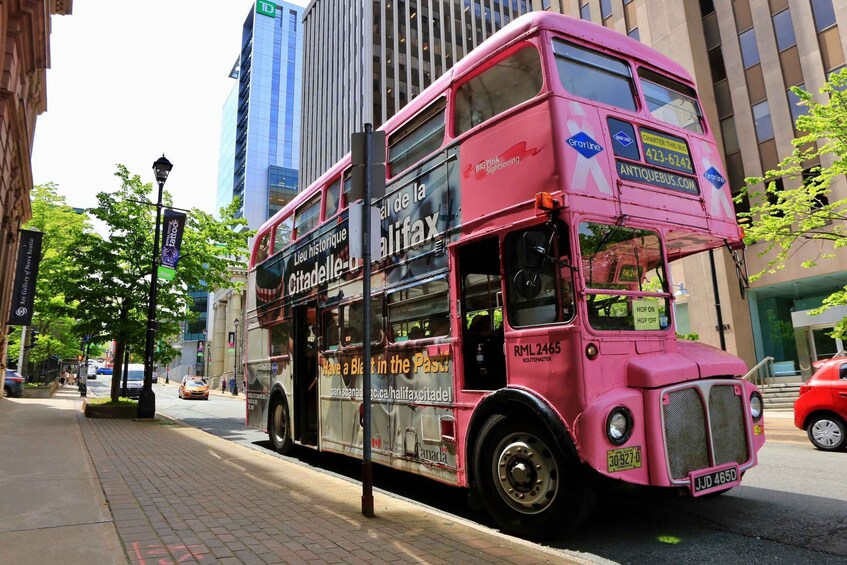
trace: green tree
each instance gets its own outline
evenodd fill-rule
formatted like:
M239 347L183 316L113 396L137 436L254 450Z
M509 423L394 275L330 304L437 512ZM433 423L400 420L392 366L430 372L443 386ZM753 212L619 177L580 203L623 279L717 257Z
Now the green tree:
M118 164L116 174L122 185L114 192L97 194L98 205L90 213L107 227L106 239L93 232L83 234L72 258L76 265L73 298L78 301L78 317L81 329L95 341L114 340L116 344L111 396L117 400L125 347L130 347L135 354L143 353L146 336L146 323L153 250L156 206L148 197L154 191L152 183L143 183L138 175L131 174L125 166ZM157 342L167 344L167 338L177 335L180 322L190 305L189 289L210 289L229 286L229 269L242 265L247 253L248 230L235 230L240 226L246 226L246 220L234 217L239 203L235 203L221 210L221 221L196 208L188 213L176 276L172 281L159 281L157 297ZM173 358L177 352L170 345L162 345L156 349L155 359L163 363ZM164 206L171 206L172 198L166 191L163 195Z
M75 302L66 298L74 266L68 258L79 237L92 227L89 220L68 205L64 197L58 194L58 187L53 183L34 186L31 195L32 218L23 228L43 232L38 277L36 281L32 327L39 331L38 343L29 351L29 360L34 363L41 363L51 356L62 358L75 358L79 350L79 342L75 319ZM9 355L19 352L19 339L15 339L17 346L14 352L10 349Z
M795 150L778 165L777 169L767 172L764 177L751 177L746 179L747 185L736 199L739 203L746 195L750 202L750 212L738 214L740 221L747 224L746 239L748 243L760 243L763 247L761 254L770 256L765 268L751 275L751 281L784 268L790 254L806 243L817 241L830 242L835 250L847 247L847 199L831 200L831 184L847 172L847 69L832 74L820 91L826 100L820 103L809 93L796 87L791 89L808 109L808 113L797 118L797 129L804 133L792 141ZM825 298L821 307L812 312L816 314L834 306L847 304L847 286ZM847 319L842 319L835 328L834 335L847 338ZM820 255L821 260L835 258L834 253ZM803 267L813 267L816 261L803 262ZM825 165L809 166L811 162Z

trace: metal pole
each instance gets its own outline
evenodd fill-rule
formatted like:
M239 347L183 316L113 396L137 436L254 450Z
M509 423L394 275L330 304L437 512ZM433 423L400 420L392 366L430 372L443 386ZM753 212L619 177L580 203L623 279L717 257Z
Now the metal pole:
M234 324L234 340L233 344L234 354L234 365L233 380L232 395L237 396L238 394L238 374L237 370L238 366L238 324Z
M137 418L153 418L155 414L155 394L152 389L152 379L155 338L158 324L156 315L157 305L157 271L159 259L159 246L162 200L164 181L158 181L158 196L156 206L156 219L149 299L145 351L145 362L143 386L139 397Z
M370 213L372 180L371 176L372 150L372 124L368 123L364 125L365 135L365 160L364 205L362 209L363 216L362 221L363 231L362 236L364 313L363 318L363 405L364 409L363 444L363 473L362 514L367 517L374 517L373 481L372 466L371 441L372 432L371 427L371 255L370 243L371 217Z
M25 326L21 326L21 335L19 356L18 363L18 373L26 379L27 375L26 365L27 363L26 346L28 343L28 334L29 326L23 325Z
M717 319L717 328L719 335L720 346L723 351L726 351L725 329L723 324L722 311L720 303L719 290L714 257L714 250L710 250L709 253L713 290L715 298L715 304Z
M123 369L122 388L122 392L121 396L127 397L128 366L130 358L130 350L129 346L126 346L125 349Z

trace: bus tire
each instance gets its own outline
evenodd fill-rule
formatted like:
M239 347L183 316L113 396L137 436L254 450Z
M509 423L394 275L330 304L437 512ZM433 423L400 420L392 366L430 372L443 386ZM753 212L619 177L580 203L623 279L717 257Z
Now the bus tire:
M480 432L474 460L476 481L479 497L489 514L504 531L518 536L536 539L548 539L561 536L574 530L588 516L596 498L596 488L594 482L581 465L568 462L547 430L541 424L495 414L485 423Z
M269 415L269 419L268 434L274 450L280 454L286 454L290 449L293 444L290 433L290 419L287 404L281 396L277 395L272 402Z

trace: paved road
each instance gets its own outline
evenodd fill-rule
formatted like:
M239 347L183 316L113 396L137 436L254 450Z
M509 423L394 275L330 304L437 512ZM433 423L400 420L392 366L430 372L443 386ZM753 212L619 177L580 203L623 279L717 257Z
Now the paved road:
M743 485L722 496L694 500L665 492L608 483L592 517L577 535L552 543L553 547L579 552L581 556L596 563L701 563L744 564L769 562L831 564L847 563L847 481L842 480L847 463L846 453L824 453L813 448L802 431L794 429L790 414L777 414L765 418L769 440L759 455L761 464L746 474ZM158 412L256 449L268 449L267 436L244 427L244 400L213 395L210 401L184 401L176 398L176 385L155 385ZM467 508L465 491L375 466L375 486L447 512L488 524L487 519ZM361 468L359 461L297 448L291 457L284 458L358 480Z

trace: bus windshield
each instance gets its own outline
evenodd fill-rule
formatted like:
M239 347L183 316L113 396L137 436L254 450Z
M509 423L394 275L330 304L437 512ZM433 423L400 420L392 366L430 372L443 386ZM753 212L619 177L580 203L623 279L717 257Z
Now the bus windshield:
M583 222L579 228L579 241L583 272L585 280L589 320L593 328L603 330L664 330L669 326L667 297L658 296L666 291L666 278L660 236L655 231L607 224Z

